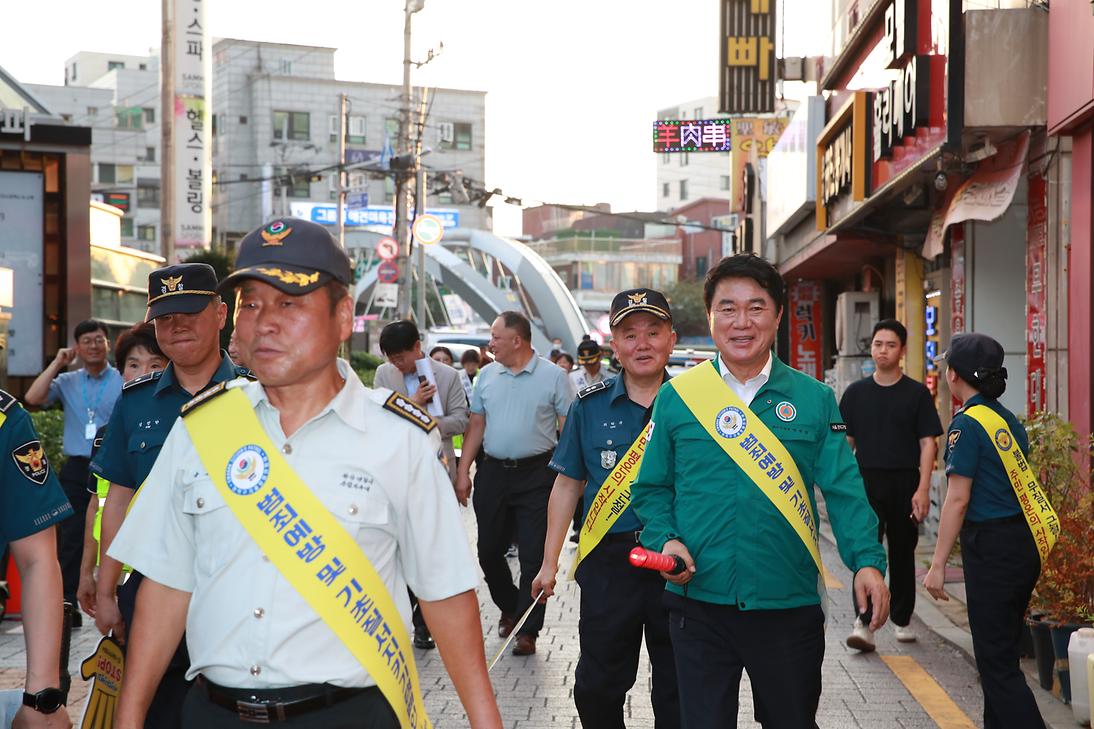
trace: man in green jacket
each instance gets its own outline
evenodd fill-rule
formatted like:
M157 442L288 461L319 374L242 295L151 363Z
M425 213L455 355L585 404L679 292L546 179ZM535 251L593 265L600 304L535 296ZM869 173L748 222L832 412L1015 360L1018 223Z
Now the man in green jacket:
M776 269L761 258L744 253L723 259L705 278L704 297L718 358L668 381L659 392L652 415L653 428L632 493L634 507L645 528L640 539L645 547L682 558L686 571L665 576L684 727L690 729L736 726L740 672L747 669L752 685L757 717L765 726L792 729L813 727L821 690L821 665L825 647L814 483L822 488L842 559L854 574L855 609L876 629L886 621L890 597L883 578L886 555L876 539L877 519L869 504L834 395L827 386L783 364L771 352L784 307L786 285Z

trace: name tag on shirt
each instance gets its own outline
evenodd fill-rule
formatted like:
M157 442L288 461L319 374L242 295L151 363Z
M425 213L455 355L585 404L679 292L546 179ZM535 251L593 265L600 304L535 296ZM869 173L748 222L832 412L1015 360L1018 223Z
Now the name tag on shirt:
M90 422L85 425L85 439L90 440L94 440L97 429L94 422Z

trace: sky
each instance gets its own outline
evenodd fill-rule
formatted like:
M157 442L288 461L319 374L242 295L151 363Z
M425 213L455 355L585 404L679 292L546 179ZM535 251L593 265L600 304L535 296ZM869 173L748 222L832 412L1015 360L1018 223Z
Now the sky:
M425 0L425 8L413 16L413 58L420 61L443 41L443 52L411 77L414 85L443 86L487 91L486 183L525 202L611 203L613 210L656 210L656 155L652 152L650 126L658 109L717 94L719 41L718 1L708 0ZM401 84L403 47L403 0L296 0L208 0L207 21L211 36L335 47L336 77L346 80ZM153 0L114 0L106 5L78 0L17 2L5 10L8 31L0 48L0 66L22 83L64 84L64 60L80 50L143 55L160 45L160 3ZM795 56L819 53L817 23L827 23L827 3L822 0L784 0L786 49ZM509 205L495 209L496 230L510 234L520 233L519 210Z

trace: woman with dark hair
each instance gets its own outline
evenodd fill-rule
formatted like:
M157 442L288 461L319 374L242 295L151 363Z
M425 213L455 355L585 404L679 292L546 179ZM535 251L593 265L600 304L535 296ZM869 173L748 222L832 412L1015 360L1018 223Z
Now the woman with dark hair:
M452 352L448 347L442 345L440 346L435 346L429 353L429 357L434 360L441 362L451 367L454 366L454 356Z
M574 368L575 362L574 358L569 354L563 351L559 356L555 363L567 373L571 372Z
M169 361L156 341L154 325L150 322L143 322L135 325L118 336L115 346L116 363L125 384L150 372L164 369ZM85 520L84 538L77 595L80 606L92 618L95 614L96 576L95 569L99 563L99 534L102 506L106 498L109 487L108 482L93 474L89 477L88 491L97 498L93 508L88 508ZM93 458L105 435L106 425L97 432L93 443L92 456Z
M970 630L984 698L984 729L1011 727L1044 729L1045 725L1021 669L1019 645L1023 619L1042 564L1055 538L1056 515L1041 495L1039 485L1026 460L1029 436L1017 418L997 400L1006 390L1007 371L1003 364L1005 351L997 341L983 334L956 334L944 358L948 366L946 374L951 393L964 403L948 430L945 462L948 482L933 559L923 584L935 599L949 600L943 588L946 563L955 541L960 536ZM1018 501L1018 490L1033 501L1040 501L1039 522L1028 522Z

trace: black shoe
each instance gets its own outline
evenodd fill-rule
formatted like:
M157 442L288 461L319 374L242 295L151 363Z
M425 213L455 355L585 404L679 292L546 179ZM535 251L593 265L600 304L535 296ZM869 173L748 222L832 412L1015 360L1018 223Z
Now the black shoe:
M415 648L426 650L430 650L436 647L428 628L424 627L415 627L414 631L413 642Z

